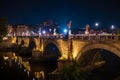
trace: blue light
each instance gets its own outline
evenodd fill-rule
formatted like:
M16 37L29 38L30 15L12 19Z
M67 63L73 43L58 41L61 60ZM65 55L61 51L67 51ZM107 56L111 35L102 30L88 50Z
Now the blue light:
M95 22L95 26L99 26L99 25L98 21L96 24Z
M46 32L47 31L43 30L42 33L45 34Z
M113 25L112 24L111 29L114 29L116 27Z
M57 48L53 47L52 50L55 51L56 49Z
M67 29L65 29L63 30L64 34L67 34Z

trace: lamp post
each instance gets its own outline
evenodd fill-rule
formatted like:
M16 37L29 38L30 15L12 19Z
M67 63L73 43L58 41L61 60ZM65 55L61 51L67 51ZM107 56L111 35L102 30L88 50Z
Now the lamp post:
M111 25L112 35L113 33L114 28L115 30L115 26L113 25Z
M99 23L97 22L95 23L96 35L97 33L97 29L99 25Z
M56 35L56 28L54 28L54 32L53 35Z
M39 38L41 35L41 27L38 32L39 34Z
M72 52L72 47L71 49L72 45L71 47L72 41L70 36L71 32L71 24L72 22L71 19L67 25L68 29L68 60L72 60L73 57Z

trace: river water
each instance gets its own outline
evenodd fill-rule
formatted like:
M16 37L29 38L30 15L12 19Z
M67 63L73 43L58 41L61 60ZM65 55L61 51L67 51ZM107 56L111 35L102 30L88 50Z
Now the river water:
M0 52L0 74L2 74L2 76L0 76L0 78L2 78L4 80L9 80L7 79L12 80L49 80L47 76L49 75L47 74L55 70L57 64L53 62L45 63L33 63L29 62L29 58L24 57L16 56L16 54L12 52Z
M2 80L9 80L7 79L12 80L56 80L54 79L50 79L49 75L47 74L49 73L53 71L54 71L57 66L57 63L55 62L48 62L47 64L43 63L31 63L29 62L29 58L17 56L15 53L11 52L0 52L0 74L1 74L0 78L2 78ZM86 80L120 80L120 63L118 63L112 62L113 61L115 60L110 60L112 61L110 62L112 63L108 63L101 67L95 69L91 71L91 73ZM112 64L110 65L108 67L108 64Z

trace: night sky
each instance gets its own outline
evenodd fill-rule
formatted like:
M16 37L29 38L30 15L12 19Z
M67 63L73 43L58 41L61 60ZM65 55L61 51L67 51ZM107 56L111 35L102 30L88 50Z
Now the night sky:
M109 27L111 25L120 26L120 4L119 0L0 0L0 17L3 16L7 18L10 24L39 24L43 21L48 20L52 20L55 22L56 22L61 26L62 26L66 25L69 20L72 20L72 27L85 27L86 24L90 24L90 26L94 26L95 21L100 23L100 27L108 26Z

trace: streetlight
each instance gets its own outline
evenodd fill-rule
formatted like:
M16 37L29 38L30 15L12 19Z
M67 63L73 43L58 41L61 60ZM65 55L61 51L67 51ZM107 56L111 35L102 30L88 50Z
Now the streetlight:
M99 23L97 21L95 24L96 32L97 34L97 29L99 25Z
M113 35L113 31L115 28L115 26L113 25L111 25L112 33Z
M40 27L38 32L40 37L41 35L41 28Z
M99 25L98 21L97 23L96 21L95 26L98 27Z
M111 26L112 31L115 27L114 25L111 25Z
M67 34L68 30L67 32L67 29L65 29L63 30L64 34Z
M50 27L49 30L51 34L52 29Z
M46 32L47 31L43 30L42 33L45 34Z

